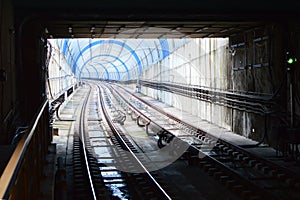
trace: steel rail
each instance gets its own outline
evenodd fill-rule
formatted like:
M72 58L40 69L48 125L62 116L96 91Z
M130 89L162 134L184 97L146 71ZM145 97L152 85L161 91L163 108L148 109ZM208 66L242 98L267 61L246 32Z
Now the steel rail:
M152 126L159 127L160 130L162 130L162 132L170 132L164 128L157 123L148 117L139 110L132 105L132 103L131 103L116 90L114 90L130 108L133 112L138 113L137 119L139 117L141 117L147 120L147 123L148 125L154 127Z
M84 155L85 162L86 168L88 175L89 180L91 189L92 191L93 199L95 200L97 199L95 190L94 185L92 178L92 177L89 166L88 156L86 151L85 136L85 118L86 108L88 104L88 102L91 92L91 86L89 86L90 88L89 92L85 99L83 103L83 105L80 116L80 132L82 143L82 147Z
M122 137L114 124L110 118L105 107L103 99L103 89L102 87L98 85L99 91L99 95L101 96L100 100L100 104L103 110L104 115L106 120L107 120L109 126L113 132L121 141L126 148L134 158L140 165L148 176L164 195L170 200L172 199L167 193L160 185L151 174L147 169L141 162L135 154L126 143Z

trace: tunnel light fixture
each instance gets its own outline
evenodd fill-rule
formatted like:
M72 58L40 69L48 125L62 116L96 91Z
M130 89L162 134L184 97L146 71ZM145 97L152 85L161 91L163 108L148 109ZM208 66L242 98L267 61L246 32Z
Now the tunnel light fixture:
M220 33L224 33L230 30L226 28L222 30L221 29Z
M72 33L72 27L68 27L69 34L70 33Z
M206 30L210 28L207 26L206 27L202 27L196 30L197 31L194 31L198 33Z
M95 30L95 27L93 25L90 29L90 31L92 34Z

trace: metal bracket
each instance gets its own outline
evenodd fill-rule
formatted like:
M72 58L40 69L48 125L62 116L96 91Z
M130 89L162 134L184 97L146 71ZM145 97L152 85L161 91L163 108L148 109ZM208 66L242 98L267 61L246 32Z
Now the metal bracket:
M0 69L0 81L2 82L7 81L7 74L5 70L4 69Z

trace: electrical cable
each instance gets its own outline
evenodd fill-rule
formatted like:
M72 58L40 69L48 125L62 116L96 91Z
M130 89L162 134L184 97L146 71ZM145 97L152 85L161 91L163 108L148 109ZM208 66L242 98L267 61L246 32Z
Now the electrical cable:
M283 79L280 84L279 88L274 92L276 93L273 93L271 98L270 99L270 100L275 99L275 98L279 93L283 86L286 80L287 79ZM287 75L287 71L285 71L284 76L285 78Z
M268 115L272 114L272 112L267 112L267 108L262 104L257 104L260 105L261 109L256 110L259 111L263 113L265 118L265 129L264 133L262 137L263 138L259 140L259 142L253 145L244 145L241 147L248 148L252 148L256 147L260 145L267 140L268 140L269 137L268 136L267 119ZM182 94L182 92L173 89L175 88L168 85L167 85L169 89L175 93L180 94ZM234 109L238 109L238 107L235 107L228 104L229 105L224 105L222 106L227 106L232 108ZM155 84L154 84L150 82L148 86L153 87L155 88ZM280 91L281 87L280 87L274 95L275 95ZM239 100L235 103L243 103L243 101L239 101ZM246 107L246 112L250 112ZM163 87L161 88L164 90L165 87ZM274 127L271 127L271 131L272 129ZM141 83L143 84L143 80ZM284 119L280 119L283 120L284 122ZM218 104L220 103L215 103ZM204 93L203 95L205 95ZM226 102L228 102L227 100ZM245 106L247 106L246 104Z

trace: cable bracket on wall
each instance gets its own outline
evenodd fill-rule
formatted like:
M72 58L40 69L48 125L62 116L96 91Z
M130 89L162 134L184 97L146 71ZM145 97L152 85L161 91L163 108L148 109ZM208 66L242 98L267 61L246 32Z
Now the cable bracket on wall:
M3 82L7 81L7 75L6 70L2 69L0 69L0 81Z

